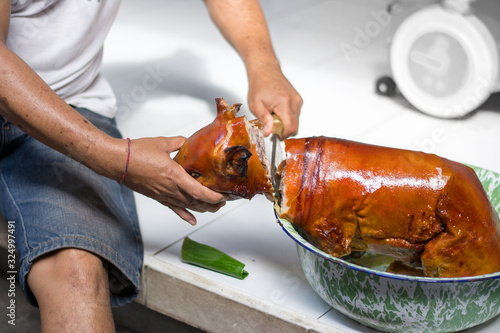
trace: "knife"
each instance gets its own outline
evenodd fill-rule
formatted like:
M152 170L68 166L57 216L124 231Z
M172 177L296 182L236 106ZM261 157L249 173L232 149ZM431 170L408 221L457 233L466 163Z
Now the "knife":
M284 126L282 121L277 114L272 113L274 119L273 123L273 127L271 139L272 146L271 165L271 178L272 184L275 190L275 196L279 206L281 202L281 194L279 190L280 182L280 178L278 172L278 167L281 162L282 158L282 151L280 141L284 131Z

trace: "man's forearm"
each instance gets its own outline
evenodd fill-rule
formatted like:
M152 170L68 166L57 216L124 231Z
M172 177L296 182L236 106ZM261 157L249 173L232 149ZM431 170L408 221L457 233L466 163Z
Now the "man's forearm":
M269 31L263 12L257 0L205 0L211 16L213 20L227 40L231 43L243 60L247 71L249 85L248 98L248 105L253 114L263 123L265 136L269 136L273 128L273 113L277 114L283 122L284 126L283 139L298 133L298 120L302 103L302 98L283 74L278 60L273 49Z
M118 163L125 164L121 159L126 159L126 143L114 140L95 127L57 95L28 65L4 45L0 43L0 71L2 78L0 82L0 114L10 121L26 133L38 140L88 166L97 172L113 179L118 179L120 175Z
M264 66L279 66L272 45L267 24L258 1L254 0L205 0L209 12L212 19L226 39L236 50L242 58L249 72Z

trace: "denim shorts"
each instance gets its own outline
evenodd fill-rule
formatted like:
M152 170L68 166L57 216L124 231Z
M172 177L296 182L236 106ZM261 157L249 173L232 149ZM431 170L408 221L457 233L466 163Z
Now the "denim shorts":
M143 261L143 247L133 193L130 189L96 173L65 155L54 150L34 139L0 116L1 135L0 148L0 210L6 221L13 221L15 241L19 260L19 282L24 293L29 302L36 307L37 303L26 282L26 277L34 261L45 254L64 248L79 248L93 253L104 259L109 274L111 302L112 306L120 306L132 301L139 291L140 272ZM86 109L74 108L97 127L113 137L121 137L114 120L104 117Z

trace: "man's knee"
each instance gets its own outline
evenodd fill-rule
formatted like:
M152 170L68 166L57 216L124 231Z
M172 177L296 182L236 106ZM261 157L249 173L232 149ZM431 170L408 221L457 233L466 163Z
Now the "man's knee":
M109 293L108 280L106 270L102 261L99 257L89 252L83 250L70 248L72 249L64 249L47 255L37 260L33 265L27 278L28 283L35 297L47 291L57 291L75 297L81 297L95 300Z

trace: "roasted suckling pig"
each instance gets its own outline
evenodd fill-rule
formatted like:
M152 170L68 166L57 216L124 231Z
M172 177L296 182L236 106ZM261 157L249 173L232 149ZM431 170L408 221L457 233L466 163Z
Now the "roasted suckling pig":
M263 194L272 200L274 191L270 180L269 167L265 153L261 124L258 120L248 121L245 116L236 117L241 105L237 104L229 106L223 98L216 98L217 116L213 122L195 133L187 139L173 159L202 184L215 191L228 194L232 198L243 198L250 199L257 194Z
M292 223L313 245L334 256L341 257L366 251L390 256L396 259L387 270L400 273L420 271L422 275L432 277L457 277L479 275L500 271L500 222L473 170L465 165L426 153L377 146L327 137L285 139L286 158L279 167L281 201L276 204L278 215ZM269 169L260 128L258 121L248 122L245 117L235 118L240 105L229 106L223 99L217 99L218 114L214 122L201 130L188 139L174 159L203 184L216 191L228 193L234 197L250 198L257 194L264 194L274 201Z

